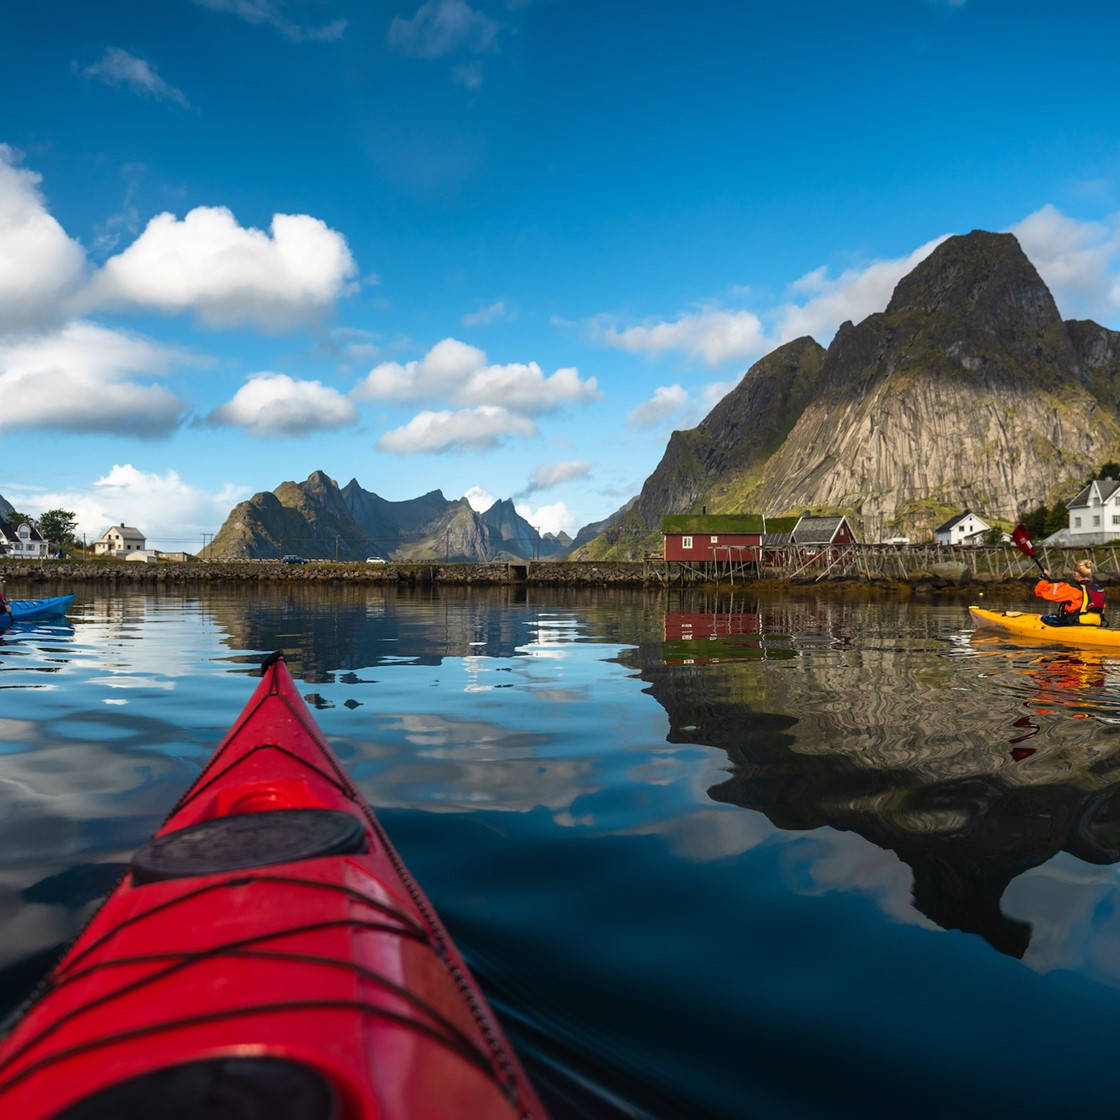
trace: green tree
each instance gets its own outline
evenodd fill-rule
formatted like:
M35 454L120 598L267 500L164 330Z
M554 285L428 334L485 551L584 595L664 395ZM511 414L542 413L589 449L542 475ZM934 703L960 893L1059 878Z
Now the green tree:
M1046 525L1049 512L1045 504L1040 505L1022 516L1021 521L1033 539L1046 535Z
M1120 463L1110 459L1109 461L1101 465L1097 472L1085 480L1084 485L1088 485L1096 479L1110 478L1114 480L1120 480Z
M61 547L70 543L73 539L74 530L76 526L76 516L74 512L59 508L46 511L39 519L38 526L40 532L44 539L57 546Z
M1004 539L1004 531L997 527L993 526L984 531L982 538L984 546L998 546L1002 544Z
M21 523L28 522L33 526L37 527L38 523L36 518L19 511L15 511L6 519L8 524L15 530Z
M1069 527L1069 514L1065 502L1058 501L1047 513L1043 528L1044 535L1049 535L1061 529Z

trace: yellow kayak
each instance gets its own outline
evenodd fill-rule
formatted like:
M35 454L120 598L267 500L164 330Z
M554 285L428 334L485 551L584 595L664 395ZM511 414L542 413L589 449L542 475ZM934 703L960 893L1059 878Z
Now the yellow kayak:
M1086 625L1052 626L1045 624L1039 615L1017 611L995 611L973 605L968 608L976 626L1010 635L1082 647L1091 646L1112 646L1120 649L1120 629Z

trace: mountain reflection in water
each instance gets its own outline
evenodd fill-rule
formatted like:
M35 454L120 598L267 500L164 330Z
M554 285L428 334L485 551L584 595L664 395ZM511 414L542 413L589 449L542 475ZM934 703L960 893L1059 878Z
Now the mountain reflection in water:
M898 856L913 871L913 906L941 927L978 934L999 951L1021 959L1031 940L1031 924L1004 914L1000 902L1011 880L1063 850L1090 864L1109 865L1120 861L1120 737L1099 724L1097 739L1078 750L1001 749L991 724L990 695L947 703L960 657L974 652L986 660L977 670L1012 694L1028 712L1008 724L1008 742L1017 745L1040 731L1039 718L1060 709L1073 718L1113 718L1120 703L1120 660L1097 654L1012 645L995 638L972 638L968 646L933 649L920 639L864 646L846 661L814 665L815 651L848 647L859 608L842 604L773 604L716 600L665 611L665 640L658 660L648 648L630 659L670 717L669 741L718 747L729 757L729 778L708 790L713 800L763 812L777 826L790 832L827 828L854 832ZM802 657L795 709L772 677L746 677L722 665L753 657ZM874 689L864 678L873 671Z

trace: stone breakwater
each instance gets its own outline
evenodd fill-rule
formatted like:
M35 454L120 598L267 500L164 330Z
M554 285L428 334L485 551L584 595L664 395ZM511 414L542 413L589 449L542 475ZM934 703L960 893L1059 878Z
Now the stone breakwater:
M231 582L363 584L380 585L472 584L499 585L526 583L572 586L640 586L657 582L641 563L555 563L535 561L518 563L389 563L380 565L324 561L290 564L277 561L154 562L150 563L91 561L30 561L0 560L0 578L20 585L88 583L132 586Z
M0 577L36 596L36 586L63 587L82 584L121 586L158 586L205 583L288 583L350 585L529 585L583 587L665 587L666 574L662 566L637 562L395 563L376 565L323 561L289 565L278 561L161 562L149 563L93 561L19 561L0 558ZM792 587L849 593L876 591L905 596L960 592L976 593L1000 586L1029 591L1034 585L1035 575L1010 578L987 572L974 572L966 565L935 565L932 570L915 569L904 578L876 573L834 575L771 575L763 579L745 579L737 574L731 585L767 592ZM1105 583L1119 582L1115 573L1101 572ZM711 582L725 588L730 585L726 577Z

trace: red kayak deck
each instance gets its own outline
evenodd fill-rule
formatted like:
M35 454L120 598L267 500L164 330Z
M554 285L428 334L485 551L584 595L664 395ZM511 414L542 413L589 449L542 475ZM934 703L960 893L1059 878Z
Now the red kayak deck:
M0 1047L0 1115L23 1118L175 1117L361 1120L432 1117L544 1117L544 1110L488 1005L437 915L315 725L282 659L275 655L262 668L263 680L209 764L61 962Z

